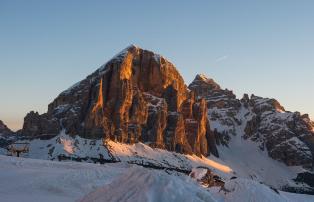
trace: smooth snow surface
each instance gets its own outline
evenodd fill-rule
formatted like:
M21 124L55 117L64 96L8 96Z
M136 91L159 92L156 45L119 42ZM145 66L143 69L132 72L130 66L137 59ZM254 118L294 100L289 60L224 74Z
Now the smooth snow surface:
M162 170L154 170L124 163L117 163L100 165L96 164L71 162L60 162L10 157L0 155L0 202L12 202L21 201L25 202L44 201L46 202L55 201L65 202L70 201L78 201L89 202L104 201L115 202L122 201L151 202L180 202L189 201L245 202L254 201L259 202L274 201L278 202L295 201L300 201L305 202L314 201L314 196L287 193L283 192L278 193L266 186L250 179L243 179L227 180L225 187L230 191L226 192L217 187L208 189L198 184L197 181L188 176L174 172L169 174Z
M272 159L267 155L266 151L262 151L258 149L256 143L252 142L249 140L243 140L240 136L235 136L230 142L229 147L220 147L219 150L220 154L220 158L210 157L212 159L218 161L222 161L233 169L237 176L249 179L253 179L259 182L261 182L279 189L280 187L288 184L295 186L295 183L291 180L297 176L297 173L304 170L300 167L289 167L282 163Z
M206 201L210 202L215 201L210 193L204 189L187 177L182 177L169 175L164 172L152 171L140 168L130 170L119 177L110 184L104 186L89 194L83 198L82 202L88 202L92 201L96 202L111 201L115 201L144 202L148 201L152 202L169 201L181 202Z
M43 201L47 202L64 201L74 201L96 188L112 181L114 177L120 174L126 170L123 166L109 165L99 165L83 163L67 162L58 162L10 157L2 156L0 154L0 202L15 202L19 201L28 202Z

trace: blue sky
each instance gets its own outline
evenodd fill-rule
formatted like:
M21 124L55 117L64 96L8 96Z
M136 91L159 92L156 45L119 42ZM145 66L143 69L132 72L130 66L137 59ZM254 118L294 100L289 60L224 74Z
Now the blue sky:
M308 113L314 118L314 95L313 91L314 63L314 1L300 0L229 1L225 0L215 1L208 0L204 1L173 0L155 1L144 0L122 1L50 1L40 0L36 1L0 0L0 119L6 122L13 129L21 128L24 115L32 109L43 114L47 109L47 105L62 91L92 72L118 52L130 44L135 44L143 48L152 50L163 55L175 64L187 83L191 82L197 73L203 73L215 79L222 87L232 89L240 97L245 93L277 98L287 110Z

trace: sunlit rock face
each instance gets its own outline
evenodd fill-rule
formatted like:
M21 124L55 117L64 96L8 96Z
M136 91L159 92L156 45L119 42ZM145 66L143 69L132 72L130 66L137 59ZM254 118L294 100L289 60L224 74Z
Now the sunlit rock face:
M103 138L124 143L130 143L143 142L151 146L187 154L207 155L211 153L220 156L216 146L228 147L234 136L239 136L244 139L252 141L257 144L257 149L266 150L269 156L288 165L300 165L309 169L313 166L314 142L314 125L307 115L285 111L277 100L259 97L244 95L242 99L237 99L234 93L230 90L221 88L219 84L203 75L197 75L192 83L187 87L174 65L161 56L150 51L142 49L132 45L115 56L111 60L87 77L59 95L53 102L49 104L47 113L40 115L32 111L24 118L24 124L21 134L31 137L50 135L57 135L62 130L71 135L79 135L86 138L93 139Z
M276 99L264 98L252 95L250 98L246 93L242 99L237 99L235 95L230 91L221 89L219 85L212 79L207 78L203 75L197 75L194 80L189 86L200 98L204 98L207 102L209 122L214 133L217 145L228 146L234 136L238 135L245 139L251 140L257 143L261 150L267 150L268 155L274 159L281 161L290 166L299 165L308 168L313 167L314 141L313 122L309 119L308 115L302 115L298 112L292 113L285 110Z
M193 91L189 91L174 65L161 56L150 51L144 50L132 45L121 52L85 79L63 92L49 105L47 113L42 115L32 112L26 116L22 133L29 136L35 136L47 134L56 134L63 129L69 134L82 136L88 138L105 138L124 143L144 142L154 147L162 148L183 153L191 153L207 155L211 152L217 154L214 137L211 132L207 117L207 107L204 99L196 97Z

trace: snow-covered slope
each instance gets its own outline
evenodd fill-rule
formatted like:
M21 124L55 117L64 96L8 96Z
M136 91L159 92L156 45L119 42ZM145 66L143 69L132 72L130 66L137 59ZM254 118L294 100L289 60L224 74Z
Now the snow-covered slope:
M301 166L287 167L284 163L276 161L268 156L267 152L258 149L258 143L245 139L238 135L233 136L228 143L228 147L220 145L218 148L220 156L219 158L212 155L208 157L199 157L195 155L185 155L160 149L150 147L142 143L130 144L126 144L110 141L85 139L78 136L73 137L65 134L63 130L59 135L51 139L45 140L36 139L30 140L21 140L16 142L29 143L29 153L20 154L24 157L47 160L62 161L79 161L93 163L116 163L123 162L161 170L166 170L180 173L189 174L193 168L201 166L206 167L210 169L225 181L235 177L252 180L263 183L268 186L281 190L286 187L309 188L308 185L301 183L296 183L293 179L297 178L298 173L306 172ZM244 130L239 126L236 130ZM7 154L3 149L1 154Z
M271 158L284 163L288 166L301 166L309 170L313 169L314 159L314 135L313 131L314 125L307 114L302 115L298 112L290 112L285 110L276 99L266 98L253 95L249 97L246 93L242 99L237 99L233 92L227 89L223 90L217 83L203 75L197 75L193 82L188 87L194 91L199 98L205 98L207 103L209 121L211 128L214 131L218 146L219 145L229 146L229 141L236 136L256 142L256 148L265 151ZM246 145L244 140L242 144Z
M110 201L114 202L119 201L147 201L152 202L167 201L171 202L197 201L244 201L274 201L278 202L285 201L314 201L314 196L276 192L268 187L255 181L247 179L238 179L228 180L224 187L230 191L226 192L217 187L207 188L203 187L195 180L186 175L178 173L170 173L160 170L150 169L124 163L101 164L97 164L70 162L60 162L10 157L0 155L0 194L2 202L8 202L23 201L27 202L40 201L66 201Z
M313 122L309 119L308 115L302 115L297 112L291 112L287 111L274 99L260 97L253 95L244 95L242 99L237 99L233 92L227 89L224 90L212 79L207 78L203 75L198 75L188 88L194 91L199 98L205 98L207 103L208 111L208 117L211 129L215 135L219 159L211 156L209 158L223 163L233 169L237 176L255 180L276 188L284 190L305 190L309 193L314 191L309 184L296 182L294 179L298 178L300 173L312 172L313 166L314 139L313 126Z
M22 142L25 143L29 143L29 152L20 154L23 157L37 159L60 161L79 161L93 163L124 162L160 169L175 170L184 173L189 173L193 167L202 166L207 166L220 175L227 179L234 175L233 170L222 162L218 163L205 157L199 157L195 155L185 155L161 149L152 148L142 143L130 144L126 144L110 141L103 142L103 139L97 140L84 139L78 136L73 137L66 134L62 131L59 135L51 139L45 140L38 139L28 140L26 139L17 141L16 143ZM1 154L6 155L7 153L3 149Z
M221 145L218 147L219 153L219 160L214 157L209 157L223 162L234 170L237 176L257 180L255 181L261 182L279 189L283 188L285 186L297 186L293 179L297 177L297 173L306 171L300 166L287 166L283 163L270 158L266 150L260 150L260 144L249 139L244 138L246 124L246 120L250 115L250 111L246 108L242 106L239 109L234 119L239 120L239 124L235 128L233 124L229 126L218 121L212 123L211 127L222 133L227 130L235 132L233 136L232 134L229 141L228 139L228 146ZM213 114L213 111L209 112Z
M201 201L214 202L215 200L212 195L205 189L201 187L194 181L190 178L183 176L169 175L164 172L142 169L144 168L133 168L128 171L114 180L113 182L102 187L89 194L82 199L82 202L88 202L92 201L96 202L109 201L149 202L172 201L182 202Z

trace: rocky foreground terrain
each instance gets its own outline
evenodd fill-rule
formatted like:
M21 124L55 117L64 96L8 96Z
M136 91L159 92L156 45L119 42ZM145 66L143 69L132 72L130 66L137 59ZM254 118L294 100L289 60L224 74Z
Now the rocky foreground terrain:
M152 169L164 169L179 173L190 174L194 167L206 167L215 173L223 183L233 177L247 179L264 184L275 189L301 193L314 194L314 186L311 180L314 176L313 172L314 154L314 124L307 114L303 115L298 112L289 112L276 100L246 94L239 100L231 90L223 89L214 80L198 74L188 87L174 65L163 57L150 51L131 45L84 79L63 92L49 104L47 113L41 114L32 111L26 115L22 129L14 134L0 122L0 153L6 154L5 148L13 143L29 143L29 152L22 155L25 157L63 161L70 160L103 163L125 162L142 166Z

